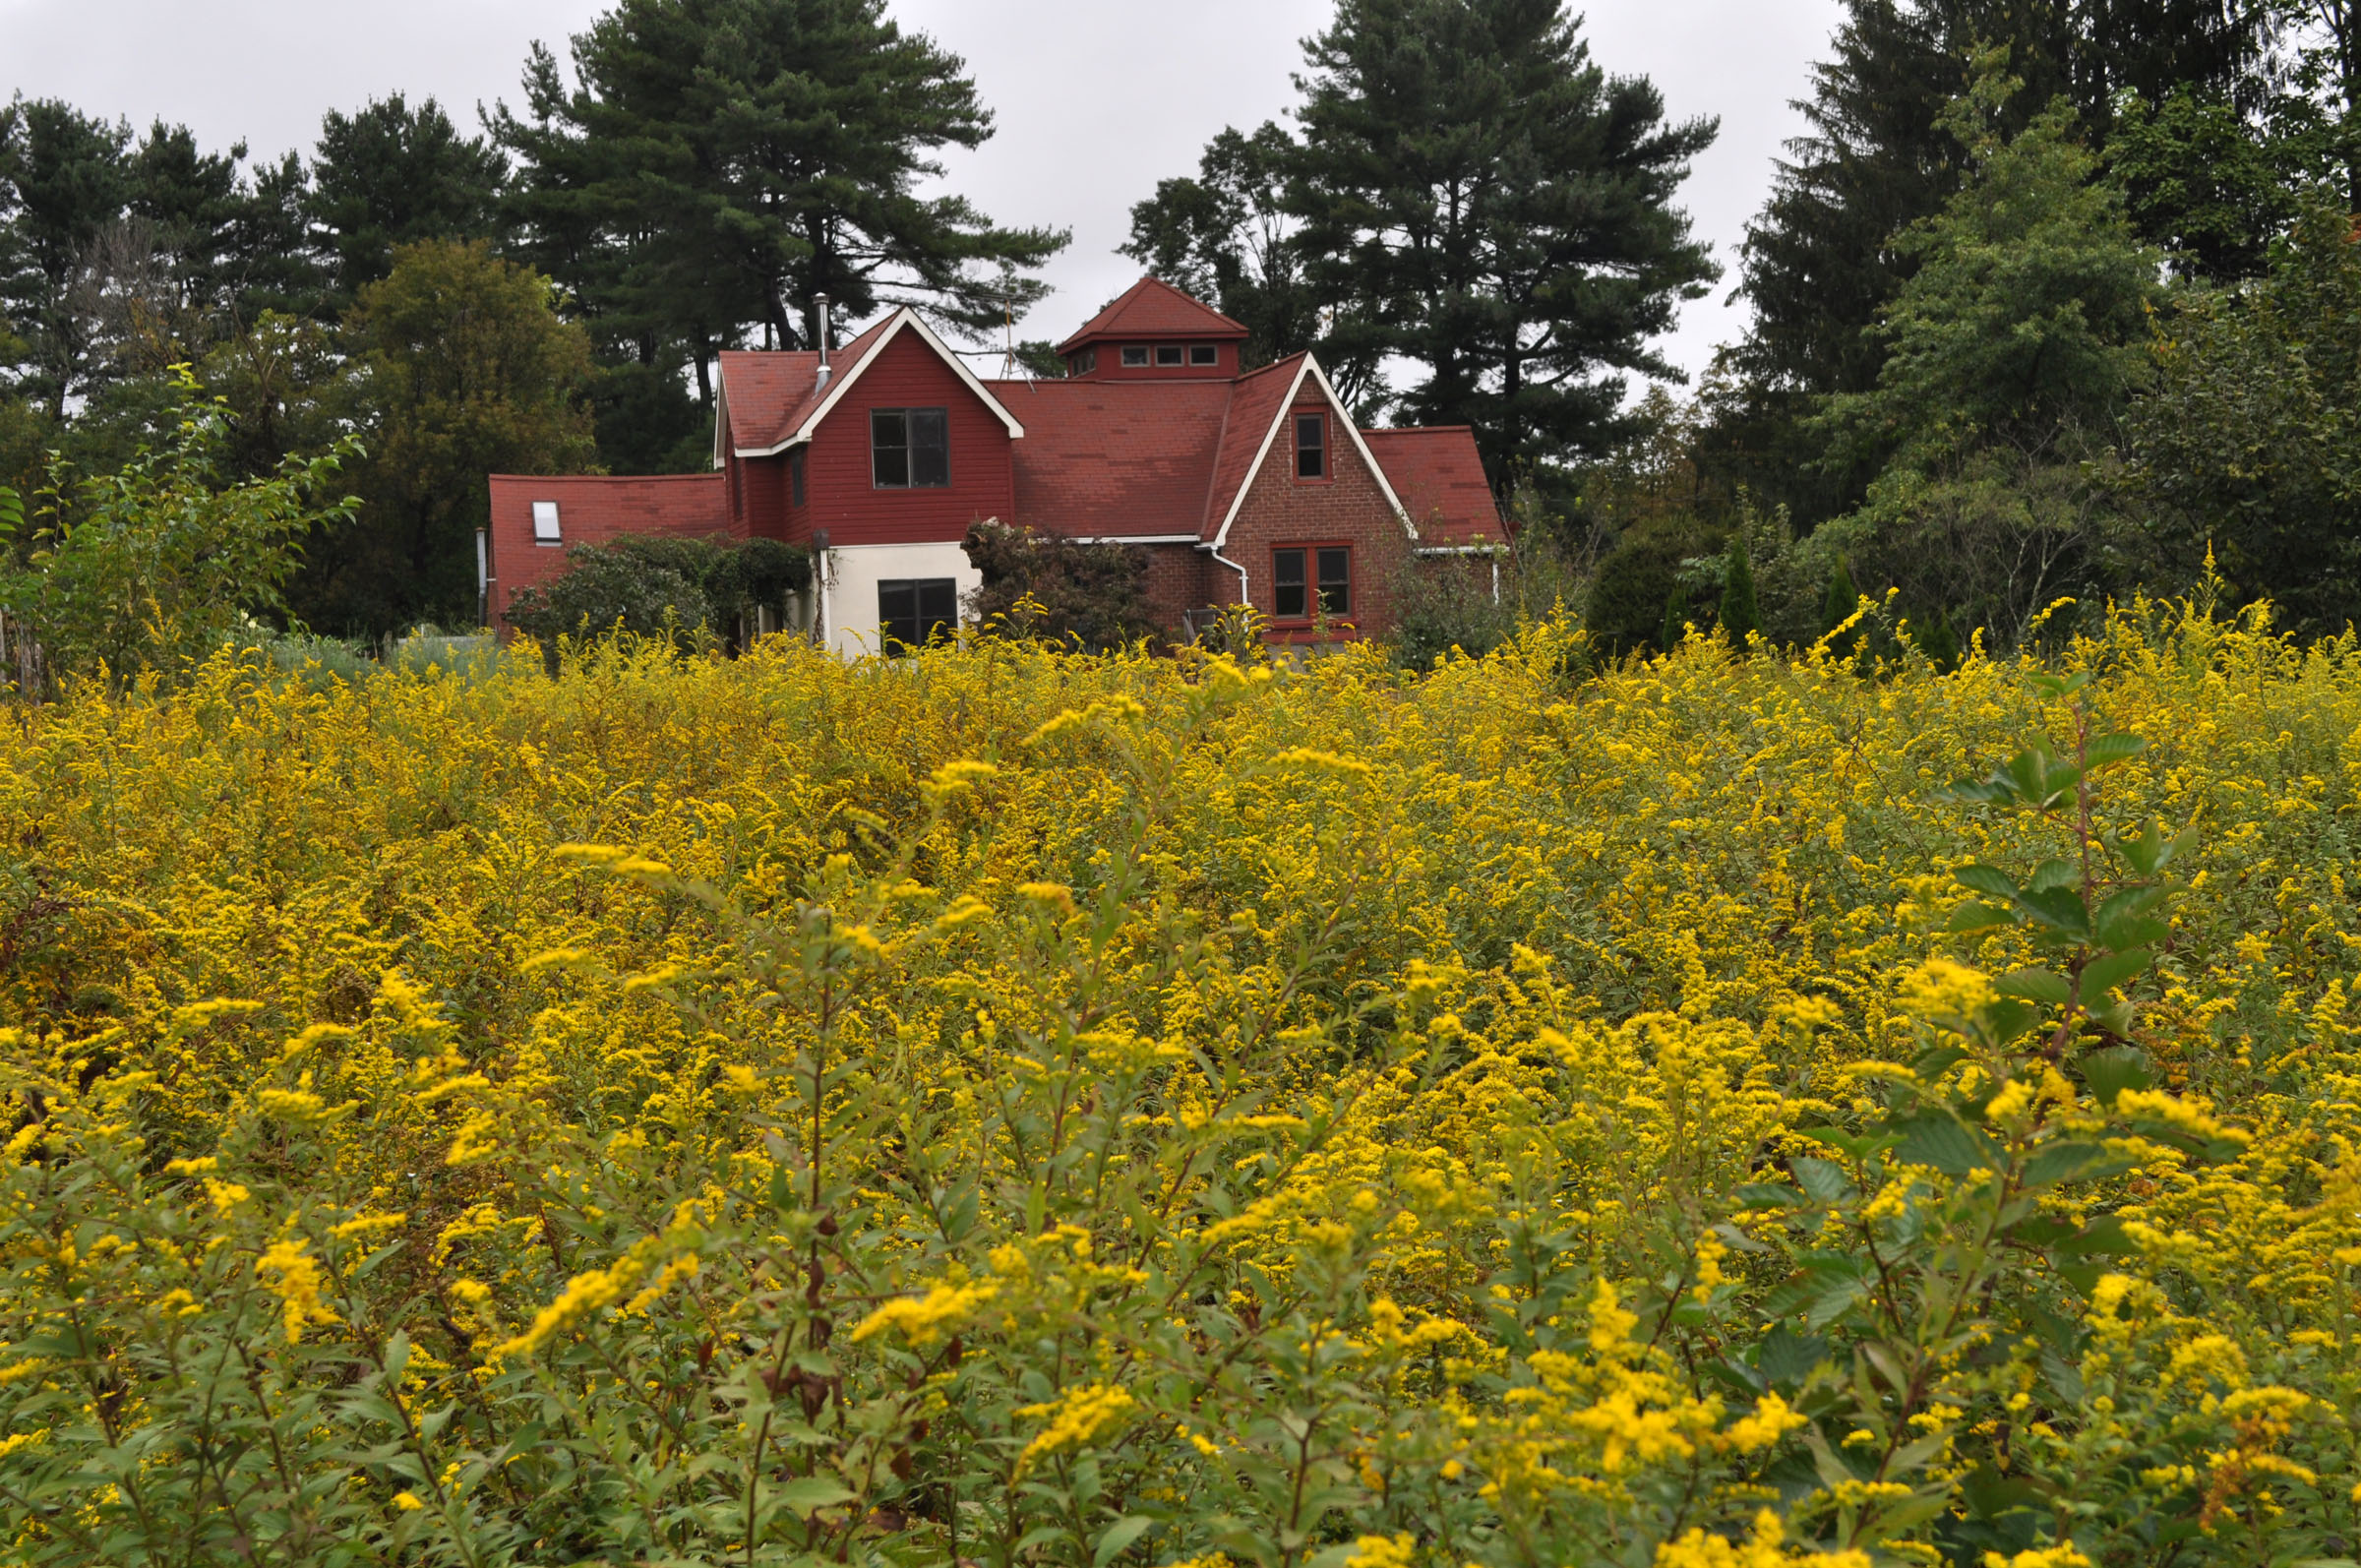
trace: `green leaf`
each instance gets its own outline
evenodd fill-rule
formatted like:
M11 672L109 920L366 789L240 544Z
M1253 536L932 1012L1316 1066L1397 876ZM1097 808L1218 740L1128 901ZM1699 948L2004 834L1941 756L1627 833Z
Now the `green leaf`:
M1790 1162L1798 1182L1811 1198L1823 1204L1831 1204L1841 1201L1854 1191L1853 1184L1842 1168L1831 1162L1810 1157L1795 1157Z
M2129 1255L2139 1252L2138 1245L2127 1236L2123 1219L2109 1214L2092 1221L2075 1236L2053 1244L2052 1251L2069 1256Z
M2103 1107L2111 1108L2119 1095L2126 1089L2144 1090L2153 1086L2155 1080L2152 1065L2145 1051L2132 1045L2094 1050L2085 1053L2076 1063L2087 1086Z
M1955 871L1955 880L1964 886L1999 899L2013 901L2020 896L2020 890L2014 880L1997 869L1980 863L1971 863Z
M2041 864L2027 884L2028 892L2054 888L2073 888L2079 886L2081 879L2079 868L2067 861L2053 858Z
M1971 903L1962 906L1954 912L1945 930L1953 934L1966 934L2010 925L2015 919L2012 910L1987 904Z
M1100 1538L1093 1554L1094 1568L1103 1568L1131 1544L1154 1524L1154 1520L1146 1516L1132 1515L1120 1519Z
M2087 941L2090 928L2089 915L2080 893L2060 886L2028 890L2020 898L2020 905L2040 924L2071 939Z
M801 1516L807 1516L817 1510L852 1500L856 1494L833 1478L817 1476L794 1478L766 1489L767 1497Z
M1817 1366L1831 1357L1829 1342L1817 1337L1796 1335L1784 1322L1774 1326L1761 1342L1757 1354L1757 1370L1773 1383L1791 1388L1800 1386Z
M2149 745L2144 738L2128 733L2112 733L2089 739L2084 748L2084 766L2089 772L2117 765L2148 751Z
M2099 902L2094 924L2103 932L2112 926L2147 913L2152 909L2165 897L2166 888L2152 884L2123 888ZM2118 950L2142 943L2109 941L2107 945Z
M2029 968L2012 971L1998 978L1994 987L2004 995L2017 996L2051 1005L2061 1006L2069 1004L2073 998L2073 987L2064 977L2046 969Z
M2045 1187L2078 1177L2087 1170L2109 1161L2111 1157L2103 1144L2082 1140L2068 1140L2045 1144L2034 1153L2026 1168L2025 1182L2028 1187L2036 1188Z
M2099 1027L2116 1036L2123 1036L2129 1033L2133 1021L2134 1007L2128 999L2120 999L2109 1003L2089 1008L2089 1016Z
M1904 1125L1905 1138L1897 1153L1907 1163L1926 1166L1956 1177L1991 1168L1993 1147L1990 1138L1949 1116L1937 1114L1919 1117Z
M1782 1183L1746 1183L1736 1187L1734 1195L1737 1206L1746 1209L1800 1207L1806 1201L1802 1192L1795 1188Z
M2097 997L2144 972L2152 960L2152 955L2142 947L2105 954L2092 960L2082 972L2080 979L2082 995L2086 1000Z

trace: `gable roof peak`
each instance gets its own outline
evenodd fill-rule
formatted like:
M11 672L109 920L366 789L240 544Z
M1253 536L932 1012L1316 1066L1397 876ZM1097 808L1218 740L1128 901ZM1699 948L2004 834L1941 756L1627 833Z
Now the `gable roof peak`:
M1201 339L1243 339L1249 329L1162 279L1146 275L1107 305L1058 348L1065 353L1086 343L1111 338L1191 337Z

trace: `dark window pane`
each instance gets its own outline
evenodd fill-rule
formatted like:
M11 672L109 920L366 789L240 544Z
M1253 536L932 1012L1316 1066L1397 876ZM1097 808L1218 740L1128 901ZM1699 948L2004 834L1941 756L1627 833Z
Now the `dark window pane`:
M954 635L957 624L956 584L954 578L883 580L878 585L878 610L880 645L883 651L923 647L938 635Z
M1126 367L1146 367L1149 363L1149 349L1144 346L1123 346L1120 351L1121 364Z
M1190 349L1190 363L1195 366L1219 366L1219 351L1217 345L1192 345Z
M1296 422L1299 478L1322 478L1325 473L1324 449L1324 418L1318 414L1299 415Z
M1342 549L1324 549L1317 552L1318 586L1323 609L1330 615L1343 615L1350 611L1349 551Z
M897 644L914 644L918 636L917 583L908 580L880 581L878 588L878 609L880 651L889 651Z
M1307 613L1305 571L1305 552L1299 548L1274 552L1274 617L1282 620L1302 619Z
M908 444L908 424L903 410L880 409L872 411L874 484L880 488L901 488L910 485L910 469Z
M915 487L942 487L950 484L947 448L947 420L945 410L940 408L907 410L911 453L909 482Z
M1177 367L1183 364L1183 348L1180 345L1159 345L1156 351L1156 359L1159 366Z
M917 582L917 616L922 642L932 641L938 634L947 636L955 634L957 620L955 579L926 579Z

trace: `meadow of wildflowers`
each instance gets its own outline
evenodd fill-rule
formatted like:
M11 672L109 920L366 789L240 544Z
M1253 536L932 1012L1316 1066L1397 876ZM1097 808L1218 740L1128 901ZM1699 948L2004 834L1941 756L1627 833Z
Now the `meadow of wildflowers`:
M2361 798L2361 650L2142 606L2039 667L1970 658L1956 674L1688 646L1672 658L1598 670L1565 625L1414 678L1357 652L1295 669L984 645L850 666L783 645L729 662L626 648L340 684L223 655L186 687L16 709L0 772L0 1064L10 1105L0 1205L0 1512L12 1563L951 1563L1702 1568L2335 1564L2358 1549L2361 1246L2361 914L2349 871Z

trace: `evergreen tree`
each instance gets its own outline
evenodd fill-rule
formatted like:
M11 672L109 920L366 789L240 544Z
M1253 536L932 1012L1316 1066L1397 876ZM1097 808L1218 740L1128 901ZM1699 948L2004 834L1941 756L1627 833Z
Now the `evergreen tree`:
M482 138L463 137L431 95L412 108L398 91L349 115L332 110L324 118L305 208L330 275L332 312L347 306L360 288L387 275L396 247L428 239L505 239L501 206L508 161Z
M1332 26L1307 43L1302 148L1288 189L1311 293L1338 311L1326 338L1339 361L1398 359L1416 367L1416 379L1390 399L1413 422L1472 425L1495 484L1525 466L1604 452L1625 430L1622 372L1679 379L1648 345L1718 272L1672 201L1692 158L1713 141L1713 120L1667 124L1661 95L1644 78L1608 77L1595 65L1560 0L1343 0Z
M1878 468L1861 509L1822 526L1813 546L1861 561L1870 579L1899 585L1905 603L1928 612L1950 610L2009 645L2041 607L2062 594L2104 595L2111 493L2097 475L2130 398L2149 370L2149 310L2159 295L2159 258L2133 235L2118 192L2095 179L2096 159L2072 139L2070 110L2056 103L2011 140L2002 113L2014 87L1992 61L1948 119L1968 150L1972 175L1938 217L1914 228L1901 241L1919 263L1877 329L1889 354L1875 390L1834 397L1808 427L1845 459Z
M938 172L938 150L981 146L993 124L959 59L885 19L883 0L624 0L572 41L576 84L569 87L550 51L537 45L524 79L524 113L497 112L496 136L520 161L513 208L524 226L525 253L575 292L601 338L652 366L684 347L711 403L710 362L717 349L750 339L774 347L805 346L815 334L812 299L825 292L847 320L862 320L887 305L915 303L951 328L981 333L1042 297L1045 285L1025 275L1065 244L1062 232L996 227L961 197L919 195L918 184Z
M2259 0L1848 0L1828 60L1814 69L1812 96L1796 104L1810 127L1776 169L1772 193L1742 244L1738 291L1753 307L1752 327L1728 353L1733 385L1717 399L1701 451L1715 476L1786 508L1805 528L1857 505L1877 467L1844 460L1804 425L1826 395L1864 393L1876 385L1888 345L1869 332L1920 260L1890 238L1941 211L1968 171L1959 145L1942 124L1946 106L1969 86L1969 60L1980 47L2000 47L2026 90L1998 129L2013 134L2037 110L2063 97L2088 133L2102 142L2122 111L2142 120L2185 83L2200 102L2218 103L2234 118L2262 113L2269 99L2271 19ZM2210 183L2156 181L2136 209L2143 235L2168 244L2219 226L2221 194ZM2234 203L2258 196L2240 169L2220 169Z
M1746 651L1749 635L1760 632L1761 624L1745 530L1741 527L1731 533L1725 556L1726 567L1724 590L1720 607L1720 626L1733 648L1742 653Z
M1839 555L1830 579L1822 610L1822 632L1824 635L1834 633L1858 612L1861 596L1844 556ZM1859 642L1859 630L1856 626L1841 642L1831 644L1831 651L1840 655L1850 651Z
M1220 309L1249 329L1243 362L1251 367L1316 346L1320 331L1320 303L1303 278L1303 256L1295 241L1297 221L1287 210L1285 185L1302 151L1282 127L1268 122L1250 136L1227 128L1206 148L1197 176L1162 180L1154 195L1131 209L1131 235L1120 252L1144 264L1154 275ZM1350 398L1367 392L1374 366L1324 365Z
M1677 649L1685 637L1687 622L1688 602L1686 591L1676 579L1668 590L1657 638L1658 645L1662 651L1668 653Z
M0 112L0 210L8 221L0 231L0 309L23 344L16 383L30 396L46 407L51 422L63 421L69 402L89 390L98 371L91 357L98 329L84 284L102 236L119 221L132 187L127 155L132 138L129 125L91 118L58 99L19 99Z

